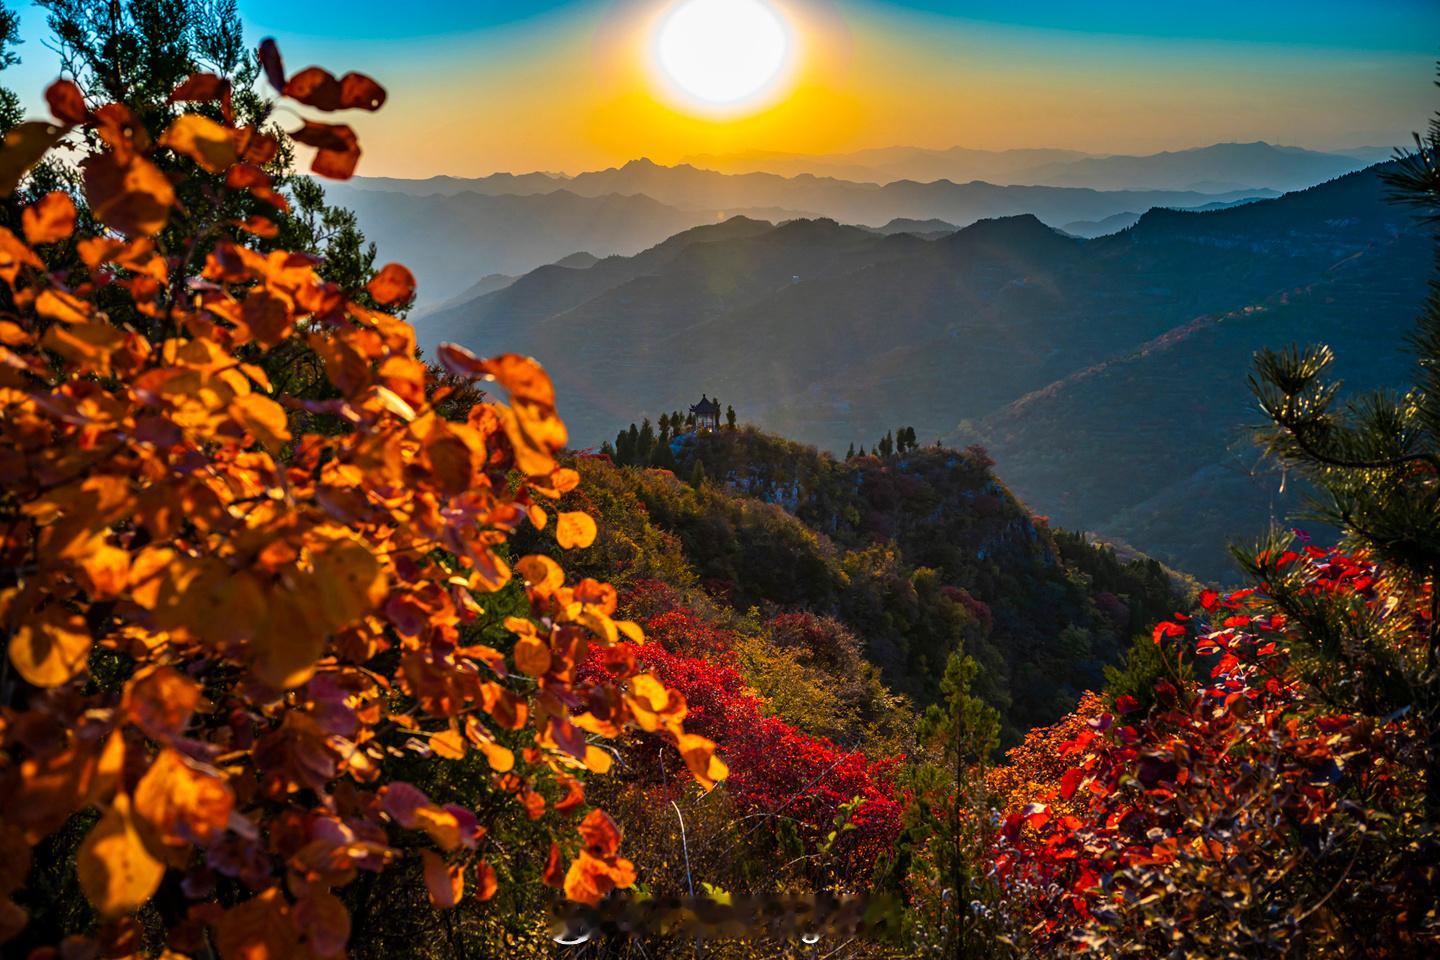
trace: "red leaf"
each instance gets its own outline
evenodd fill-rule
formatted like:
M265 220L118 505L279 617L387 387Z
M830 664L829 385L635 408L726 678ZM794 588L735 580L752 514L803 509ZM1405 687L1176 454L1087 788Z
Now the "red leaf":
M1060 790L1062 799L1069 800L1074 794L1085 777L1085 771L1079 767L1074 767L1066 771L1061 778Z
M170 95L169 102L199 102L219 100L230 92L230 84L228 80L209 73L195 73L180 84Z
M333 75L319 67L311 66L290 77L282 91L284 95L307 105L323 111L333 111L341 108L341 84Z
M363 74L352 72L341 78L341 102L343 107L373 111L377 110L385 103L387 96L385 89L373 79Z
M1206 589L1201 592L1200 597L1200 603L1203 609L1208 611L1213 610L1217 604L1219 599L1219 595L1217 591L1210 589Z
M542 880L546 885L557 888L563 888L565 871L562 861L560 847L552 840L548 859L541 876Z
M1160 644L1163 638L1183 636L1186 633L1184 628L1175 623L1166 621L1159 623L1153 628L1152 637L1156 645Z
M258 53L259 60L271 86L278 91L283 91L286 85L283 62L275 41L271 38L266 38L260 45Z

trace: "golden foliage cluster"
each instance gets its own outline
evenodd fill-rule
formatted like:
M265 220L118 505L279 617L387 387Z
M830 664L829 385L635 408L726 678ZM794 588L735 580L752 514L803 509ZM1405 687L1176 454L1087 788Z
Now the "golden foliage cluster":
M234 123L227 80L197 74L173 93L172 102L208 104L211 116L182 112L153 143L124 104L89 105L75 85L60 80L46 95L56 121L20 125L0 153L0 186L9 191L66 134L91 150L80 163L88 211L102 227L79 237L73 198L54 192L23 211L23 237L1 227L0 395L0 618L18 685L0 714L0 941L23 929L27 916L9 897L24 884L31 846L89 807L100 813L76 854L79 886L102 918L124 918L170 882L192 902L184 924L208 929L221 957L341 956L350 918L334 890L403 858L400 832L423 836L423 877L437 906L496 893L486 828L473 811L431 797L388 772L397 756L484 757L495 788L535 819L546 811L541 782L558 783L562 816L584 804L578 773L607 771L611 755L592 742L635 727L667 736L705 787L727 774L710 741L684 731L685 701L627 659L641 628L615 618L616 590L592 579L570 584L559 564L540 555L507 562L507 540L525 522L541 528L579 476L555 460L567 440L551 381L536 362L513 354L482 359L451 345L438 352L451 377L497 384L510 402L478 402L461 423L436 412L447 389L418 358L413 328L384 310L414 296L410 271L388 264L359 292L322 280L315 256L260 247L277 229L265 216L207 225L205 233L174 239L177 178L155 161L160 150L191 161L192 174L285 211L275 180L278 135ZM552 875L571 898L590 902L635 880L614 821L597 809L579 825L580 852L565 870L556 846ZM258 53L269 82L285 96L318 110L379 108L385 91L370 78L309 69L288 78L272 41ZM300 341L321 360L330 391L326 400L276 394L261 362L270 350ZM522 578L529 612L506 620L513 648L468 642L465 626L483 614L488 596ZM316 148L315 172L348 177L360 152L349 126L309 121L291 137ZM558 512L553 529L562 548L585 548L597 535L589 515ZM245 895L225 897L177 881L194 867L237 878ZM49 271L41 254L49 244L72 244L84 268ZM599 680L582 680L576 667L597 648L610 668ZM172 935L171 949L187 953L194 933ZM306 430L323 416L340 429Z

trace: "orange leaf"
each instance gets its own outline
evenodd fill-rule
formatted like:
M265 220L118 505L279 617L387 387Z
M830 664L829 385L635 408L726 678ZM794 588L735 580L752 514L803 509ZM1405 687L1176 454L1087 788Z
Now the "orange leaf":
M334 179L349 179L353 174L361 153L356 136L347 124L326 124L306 121L301 129L290 133L291 138L299 143L316 148L317 152L311 166L312 172Z
M194 73L183 82L168 96L169 103L219 100L230 91L230 81L210 73Z
M150 854L143 843L133 821L128 797L124 793L116 795L111 805L83 841L76 855L76 866L80 886L86 897L102 916L112 917L134 911L146 902L157 888L165 870L164 865Z
M160 138L159 144L193 159L201 168L213 173L223 172L236 163L238 154L234 133L230 128L200 115L191 113L178 116Z
M12 663L27 682L39 687L55 687L68 681L86 668L92 643L83 618L69 612L57 601L19 625L9 642L9 655Z
M452 729L431 735L429 739L429 745L436 754L444 758L458 760L463 758L466 752L464 739L458 730Z
M45 98L53 116L66 124L73 125L83 124L91 120L91 115L84 101L84 97L77 85L68 80L60 79L52 83L45 91Z
M480 901L487 901L492 898L498 890L498 881L493 867L486 860L482 860L477 863L476 871L477 875L476 898Z
M297 934L284 898L277 888L270 889L226 911L215 925L215 942L221 960L281 960L295 956L297 951Z
M464 869L462 865L448 865L441 856L430 850L421 850L425 883L432 903L437 907L443 909L453 908L463 896L464 884Z
M528 555L516 563L515 569L531 586L544 592L551 592L563 585L565 577L563 569L552 559L543 555Z
M230 405L229 411L236 421L259 442L272 452L278 451L281 445L290 440L291 436L285 411L279 404L261 394L251 393L234 399Z
M82 323L88 319L93 309L89 302L69 292L56 288L51 288L43 291L36 300L35 309L38 314L46 318L69 324Z
M549 647L536 637L521 637L517 642L514 649L514 659L517 669L531 677L539 677L549 670L551 663L551 655Z
M142 157L136 156L122 164L113 153L93 155L84 164L84 179L87 196L94 214L105 225L128 235L153 235L163 229L175 200L174 190L170 182L156 166Z
M138 671L126 684L122 701L122 713L149 737L161 743L181 736L201 699L200 687L196 682L168 666L152 666Z
M725 779L728 775L728 767L714 754L715 746L713 741L695 734L682 733L677 736L677 745L692 775L707 791L713 788L718 781Z
M552 887L559 888L563 886L565 874L559 845L552 841L546 865L542 872L541 878L543 883Z
M23 177L66 132L64 128L42 121L26 121L11 128L4 133L3 149L0 149L0 196L9 196Z
M382 305L391 305L410 301L415 295L415 279L409 270L401 264L388 263L367 283L367 289L375 300Z
M595 539L597 532L595 521L587 514L580 512L562 512L557 515L556 532L557 543L565 549L589 547Z
M191 844L208 845L225 830L234 806L234 796L230 786L217 774L202 770L171 747L161 751L134 790L134 809L140 833L152 853L176 867L184 867L189 857Z
M577 828L580 833L587 852L602 859L607 859L618 854L621 837L619 827L604 810L594 809L584 818Z
M54 191L47 194L34 204L24 210L22 216L23 231L28 242L32 245L54 242L68 238L73 232L76 218L76 209L70 196L62 191Z

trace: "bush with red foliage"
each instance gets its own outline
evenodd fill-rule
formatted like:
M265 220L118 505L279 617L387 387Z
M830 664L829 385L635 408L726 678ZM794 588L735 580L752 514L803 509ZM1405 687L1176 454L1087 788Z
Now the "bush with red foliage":
M808 846L819 844L831 829L841 806L859 797L862 801L848 819L855 829L845 831L833 851L843 875L854 881L869 875L878 859L892 848L900 833L902 803L894 780L901 758L871 760L862 752L843 749L828 739L809 735L783 720L764 713L764 701L750 691L729 654L734 635L678 603L643 620L647 643L627 647L640 667L686 698L686 729L716 741L733 769L725 790L745 815L758 815L771 830L783 820L795 825ZM654 610L669 593L652 585L644 585L637 597L627 598L627 606L643 605ZM823 633L826 620L802 614L781 621L796 630L812 628ZM655 776L675 774L684 766L673 763L650 771ZM584 668L596 673L604 669L598 654Z
M1440 885L1434 825L1424 819L1419 766L1424 742L1406 711L1373 717L1337 704L1291 652L1321 642L1316 625L1332 622L1400 655L1428 630L1428 587L1403 587L1365 559L1312 547L1259 560L1272 575L1262 589L1202 594L1203 613L1157 624L1154 641L1192 650L1208 668L1208 679L1182 684L1159 680L1155 708L1142 717L1129 696L1116 703L1121 713L1092 716L1060 750L1071 761L1054 783L1065 809L1034 802L1008 811L993 865L1004 883L1006 908L1042 949L1062 953L1084 947L1111 956L1214 956L1302 954L1323 944L1350 943L1354 950L1333 955L1420 956L1438 944L1432 916Z

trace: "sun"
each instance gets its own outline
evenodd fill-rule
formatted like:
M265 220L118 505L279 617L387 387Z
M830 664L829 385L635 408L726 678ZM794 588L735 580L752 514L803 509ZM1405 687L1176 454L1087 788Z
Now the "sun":
M682 94L704 107L723 110L751 105L776 89L792 57L794 44L789 26L783 16L766 0L681 0L660 19L653 36L653 57L659 72Z

